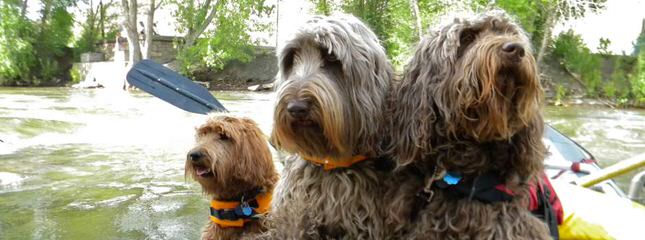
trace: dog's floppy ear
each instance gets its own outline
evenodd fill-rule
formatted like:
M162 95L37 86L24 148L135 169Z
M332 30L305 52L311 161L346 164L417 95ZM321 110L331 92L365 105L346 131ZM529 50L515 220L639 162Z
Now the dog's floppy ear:
M434 125L437 118L434 108L433 88L434 88L432 65L426 55L428 54L423 46L428 43L422 41L419 48L411 61L406 68L406 71L402 80L395 88L390 99L388 119L390 135L391 140L389 144L387 153L394 157L399 167L409 164L416 160L420 160L432 151L431 140Z
M249 119L242 118L235 124L241 129L237 133L237 139L234 152L236 161L233 167L233 173L237 175L238 178L250 183L263 185L267 184L267 181L271 181L270 175L274 172L274 168L270 151L267 143L261 131L257 126L255 122Z

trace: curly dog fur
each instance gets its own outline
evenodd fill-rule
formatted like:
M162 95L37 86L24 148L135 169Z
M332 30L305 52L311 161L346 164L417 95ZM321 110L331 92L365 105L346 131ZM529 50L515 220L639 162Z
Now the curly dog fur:
M383 176L389 173L380 167L378 144L384 124L383 115L392 72L392 68L375 34L355 17L342 15L327 17L315 17L306 24L288 41L279 54L278 95L274 117L274 128L271 137L275 147L295 155L287 160L275 194L273 210L270 215L270 231L262 237L272 239L380 239L384 237L383 217L378 207L383 195L381 184ZM331 163L346 163L354 156L365 156L367 160L342 168L328 170L317 164L304 159L323 159Z
M258 188L264 194L271 194L279 178L273 163L271 154L267 143L261 131L257 126L255 122L249 119L218 115L210 115L206 122L196 129L196 145L188 154L185 169L186 176L192 178L200 184L204 193L215 200L238 200L242 197L254 195ZM241 227L222 227L212 221L208 223L203 232L202 239L239 239L245 235L253 234L262 232L265 228L263 223L265 219L261 217L246 223Z
M397 163L399 170L387 195L391 197L387 222L395 236L410 239L550 239L548 227L528 211L528 182L537 180L536 176L542 171L542 164L546 151L541 139L543 132L543 120L540 112L542 93L535 61L532 55L528 38L523 30L501 11L491 11L486 13L460 18L432 30L419 44L413 58L406 68L403 80L394 88L390 101L389 117L390 139L388 151ZM434 180L442 178L447 171L460 173L464 181L477 181L478 177L487 172L495 172L515 195L510 202L485 203L469 198L457 198L445 190L433 188L430 197L424 197L419 212L413 212L412 206L418 203L420 197L415 194L432 185Z

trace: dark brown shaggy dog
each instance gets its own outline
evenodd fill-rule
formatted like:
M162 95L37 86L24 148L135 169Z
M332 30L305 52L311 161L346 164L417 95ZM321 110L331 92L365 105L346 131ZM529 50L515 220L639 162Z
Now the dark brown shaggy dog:
M278 99L275 111L272 140L276 147L295 155L285 161L285 168L275 195L274 206L270 216L271 232L263 237L276 239L384 239L383 218L380 203L383 197L381 189L382 180L387 171L381 168L377 148L384 122L383 117L386 96L389 89L392 70L384 51L374 33L354 16L316 17L309 21L286 44L279 54Z
M259 233L265 229L263 215L269 209L271 198L271 194L278 179L278 175L274 167L268 145L260 130L251 119L211 115L205 124L196 129L196 146L188 153L185 170L186 176L192 178L201 184L204 192L213 199L211 203L211 219L203 232L202 239L239 239L245 235ZM250 208L248 214L242 213L246 203Z
M547 226L528 211L528 185L542 169L542 164L546 151L541 139L543 131L543 120L540 112L542 93L535 62L526 34L502 12L495 11L466 18L459 18L433 31L420 42L415 55L407 67L403 80L393 93L390 126L392 131L390 152L401 169L388 196L394 197L388 209L391 213L388 223L402 237L413 239L550 239ZM478 199L477 193L483 189L469 188L466 194L461 195L437 184L446 178L447 171L462 176L459 181L477 186L486 175L495 177L514 195L511 201L484 202ZM418 175L422 175L423 181L416 180Z

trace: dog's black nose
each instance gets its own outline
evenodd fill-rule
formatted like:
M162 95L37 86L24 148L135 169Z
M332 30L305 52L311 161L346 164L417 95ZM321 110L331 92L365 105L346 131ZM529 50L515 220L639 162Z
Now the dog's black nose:
M502 50L507 54L512 55L519 57L524 57L525 53L525 50L520 43L512 42L508 42L510 43L507 43L502 46Z
M197 161L201 159L203 156L204 155L201 150L191 150L188 154L189 159L193 161Z
M297 118L303 118L307 116L309 112L309 106L308 102L296 100L297 101L292 101L288 103L287 108L287 110L292 117Z

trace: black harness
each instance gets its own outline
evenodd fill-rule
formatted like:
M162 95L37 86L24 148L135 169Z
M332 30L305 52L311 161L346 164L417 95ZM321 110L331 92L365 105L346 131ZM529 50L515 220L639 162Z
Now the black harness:
M457 173L447 172L443 178L432 181L430 192L424 189L418 193L413 206L413 220L416 219L418 212L425 207L432 199L433 195L433 191L441 191L447 195L455 199L463 199L476 200L488 204L498 202L510 202L514 197L514 193L507 189L499 174L493 171L488 171L472 179L463 179ZM538 201L536 209L530 209L533 214L545 222L549 227L550 233L554 240L559 240L558 224L557 218L549 200L551 193L549 189L545 187L540 183L536 188Z
M260 207L256 199L251 200L253 201L243 202L240 205L233 209L215 209L210 206L210 215L216 218L223 220L230 220L232 221L240 219L253 219L257 218L257 213L254 209Z
M215 209L212 207L210 207L210 215L216 218L223 220L228 220L233 221L241 219L256 219L258 214L254 209L258 208L259 204L256 197L265 191L261 188L257 188L239 197L232 199L227 199L223 201L237 202L241 203L236 207L232 209Z

